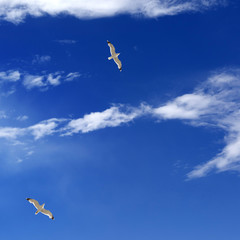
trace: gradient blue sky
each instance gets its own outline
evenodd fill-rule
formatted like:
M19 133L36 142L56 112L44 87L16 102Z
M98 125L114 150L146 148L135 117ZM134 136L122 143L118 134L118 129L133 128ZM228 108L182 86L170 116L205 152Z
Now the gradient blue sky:
M239 222L240 209L239 205L240 137L240 5L239 1L197 0L175 1L142 0L106 1L99 0L79 1L69 0L67 4L62 0L46 1L16 0L11 3L0 1L0 181L1 194L0 199L0 239L9 240L15 239L102 240L193 240L238 240L240 235ZM41 214L34 216L35 208L26 201L27 196L36 199L55 215L54 222ZM110 55L107 39L113 43L123 64L123 71L119 72L115 63L107 59Z

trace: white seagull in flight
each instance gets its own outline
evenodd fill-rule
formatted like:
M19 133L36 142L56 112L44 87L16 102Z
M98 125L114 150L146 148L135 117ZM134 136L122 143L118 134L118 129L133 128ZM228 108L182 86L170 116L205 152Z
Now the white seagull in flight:
M44 207L45 203L41 205L40 205L38 201L30 198L26 198L26 200L27 200L34 205L37 210L35 213L36 216L39 212L43 213L43 214L48 216L49 218L54 219L53 215L52 214L49 210L44 209Z
M112 43L108 41L107 41L109 48L110 46L110 51L111 55L112 56L108 57L108 61L109 60L113 59L117 65L119 70L122 71L122 64L120 60L118 59L118 55L120 55L120 53L116 53L115 50L115 49Z

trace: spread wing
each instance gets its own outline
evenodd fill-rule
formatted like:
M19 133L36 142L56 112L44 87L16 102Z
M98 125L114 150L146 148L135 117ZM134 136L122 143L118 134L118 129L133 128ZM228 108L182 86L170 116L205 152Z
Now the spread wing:
M30 198L25 199L27 200L34 205L37 210L40 206L38 201Z
M115 48L111 42L107 41L108 43L109 48L110 46L110 51L111 55L115 55L116 54L115 49Z
M48 216L49 218L54 219L53 215L52 214L49 210L43 209L41 211L43 214Z
M120 60L116 57L115 59L114 57L114 60L117 65L119 70L122 71L122 64Z

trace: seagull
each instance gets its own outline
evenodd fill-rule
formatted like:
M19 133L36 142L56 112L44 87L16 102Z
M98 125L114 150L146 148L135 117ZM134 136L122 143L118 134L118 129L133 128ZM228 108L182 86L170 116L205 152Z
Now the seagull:
M45 215L46 215L53 220L54 220L54 218L52 214L49 210L44 209L45 203L41 205L40 205L38 201L30 198L26 198L26 200L27 200L34 205L37 210L35 213L36 216L39 212L40 212L44 214Z
M109 48L110 46L110 51L111 55L112 56L108 57L108 61L109 60L113 59L117 65L119 70L122 71L122 64L120 60L119 61L118 57L120 54L121 53L117 53L116 54L115 49L112 43L108 41L107 41Z

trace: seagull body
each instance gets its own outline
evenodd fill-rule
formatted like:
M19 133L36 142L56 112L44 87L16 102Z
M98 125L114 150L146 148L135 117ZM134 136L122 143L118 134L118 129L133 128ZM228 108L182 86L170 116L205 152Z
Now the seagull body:
M48 216L49 218L54 219L53 215L52 214L49 210L44 209L45 203L41 205L40 205L38 201L30 198L26 198L26 200L27 200L34 205L37 210L35 213L36 216L39 212L43 213L43 214Z
M120 54L121 53L116 53L115 50L115 48L111 42L107 41L108 45L110 49L111 56L107 58L109 59L107 60L109 60L113 59L114 61L117 65L119 70L122 71L122 64L120 60L119 61L118 57Z

